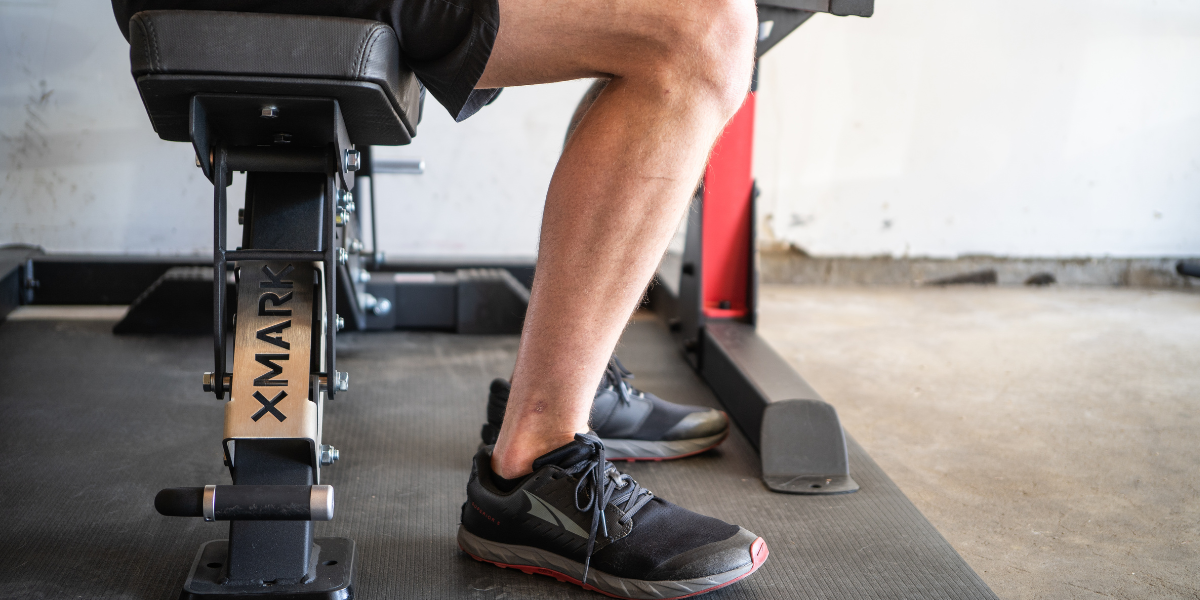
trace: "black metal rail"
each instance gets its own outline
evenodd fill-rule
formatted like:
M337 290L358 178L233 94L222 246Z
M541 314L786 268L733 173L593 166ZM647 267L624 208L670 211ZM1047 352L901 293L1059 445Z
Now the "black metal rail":
M334 152L327 148L323 152L295 151L273 157L267 153L240 148L230 149L219 143L213 152L214 214L214 285L213 289L214 381L223 382L226 376L227 334L225 317L228 303L226 284L228 263L247 260L280 261L310 261L323 263L325 348L324 372L331 375L326 389L327 397L333 399L336 393L336 357L335 349L336 317L337 249L335 244L337 201L336 164ZM268 249L226 250L227 187L232 166L254 170L267 167L274 171L299 172L322 170L326 173L324 200L325 226L323 233L323 251L274 250ZM226 385L215 385L211 388L218 399L225 399ZM230 161L231 154L236 155L237 161Z

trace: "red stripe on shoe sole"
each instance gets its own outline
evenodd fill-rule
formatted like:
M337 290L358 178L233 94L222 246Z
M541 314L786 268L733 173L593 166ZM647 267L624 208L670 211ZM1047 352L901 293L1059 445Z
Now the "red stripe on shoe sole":
M587 590L594 591L613 598L618 598L622 600L640 600L632 598L616 595L580 581L572 577L548 568L525 565L517 565L488 560L474 555L464 549L462 551L478 561L492 564L501 568L513 568L527 574L537 574L551 577L561 582L575 584ZM729 581L701 590L687 594L663 599L661 600L677 600L703 594L735 583L747 577L757 571L765 562L769 554L769 549L764 539L760 536L751 544L752 568L744 574Z

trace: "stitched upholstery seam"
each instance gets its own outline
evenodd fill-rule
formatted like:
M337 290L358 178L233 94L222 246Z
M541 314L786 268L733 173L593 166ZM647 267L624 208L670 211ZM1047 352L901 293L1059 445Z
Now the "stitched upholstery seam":
M143 36L149 48L146 54L146 58L149 63L149 71L153 73L162 69L160 56L159 54L156 33L153 28L153 24L147 18L137 18L132 21L142 30ZM148 49L143 48L144 51Z
M361 79L365 62L365 58L372 39L377 35L378 28L373 26L370 32L363 36L359 50L353 74L352 75L353 79Z
M152 52L152 67L157 71L166 69L165 68L162 63L157 32L152 21L147 20L147 27L149 31L148 39L150 40Z

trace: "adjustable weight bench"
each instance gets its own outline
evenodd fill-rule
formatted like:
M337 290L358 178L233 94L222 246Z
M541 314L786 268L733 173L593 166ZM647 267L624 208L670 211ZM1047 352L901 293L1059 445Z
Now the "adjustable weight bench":
M334 339L343 322L337 311L337 298L359 303L360 245L352 192L362 156L354 145L402 145L410 142L420 118L422 89L402 59L395 32L382 23L355 19L202 11L149 11L136 14L129 23L132 73L156 133L164 140L193 143L199 168L214 185L214 282L225 282L230 264L236 285L232 370L227 367L226 285L214 284L214 370L204 375L204 388L226 402L222 451L234 484L161 490L154 501L160 514L230 522L229 539L203 544L185 582L181 598L245 598L278 595L293 599L345 599L353 596L354 544L349 538L313 538L313 522L334 518L334 490L320 481L320 470L338 460L337 450L321 442L323 404L348 388L348 374L337 371ZM233 170L247 173L242 243L235 251L226 249L226 191Z

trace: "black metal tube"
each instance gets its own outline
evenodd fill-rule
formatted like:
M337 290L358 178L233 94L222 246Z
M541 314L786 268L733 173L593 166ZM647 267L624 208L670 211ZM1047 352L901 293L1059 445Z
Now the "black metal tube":
M262 250L237 250L225 252L225 258L229 261L249 260L272 261L320 261L324 259L326 253L319 251Z
M225 393L224 381L226 352L225 346L226 280L226 258L225 254L226 232L226 207L227 191L226 180L228 176L227 161L227 151L223 145L218 145L215 154L216 163L213 168L214 196L214 313L213 317L214 335L214 381L218 383L212 387L217 399L224 399Z
M337 202L336 197L336 174L330 171L327 175L326 194L326 217L324 270L325 274L326 318L326 338L325 343L326 363L325 370L329 375L327 388L327 398L332 400L336 394L336 371L335 340L337 315L336 310L336 287L337 275L335 237Z
M305 148L288 149L276 147L233 147L228 149L228 169L235 171L294 172L308 172L323 173L328 171L328 154L324 148L309 149Z
M372 243L371 256L369 263L374 270L378 270L380 267L377 232L376 203L376 188L374 176L374 165L371 169L369 198L370 202L371 234ZM373 155L370 159L373 160Z

